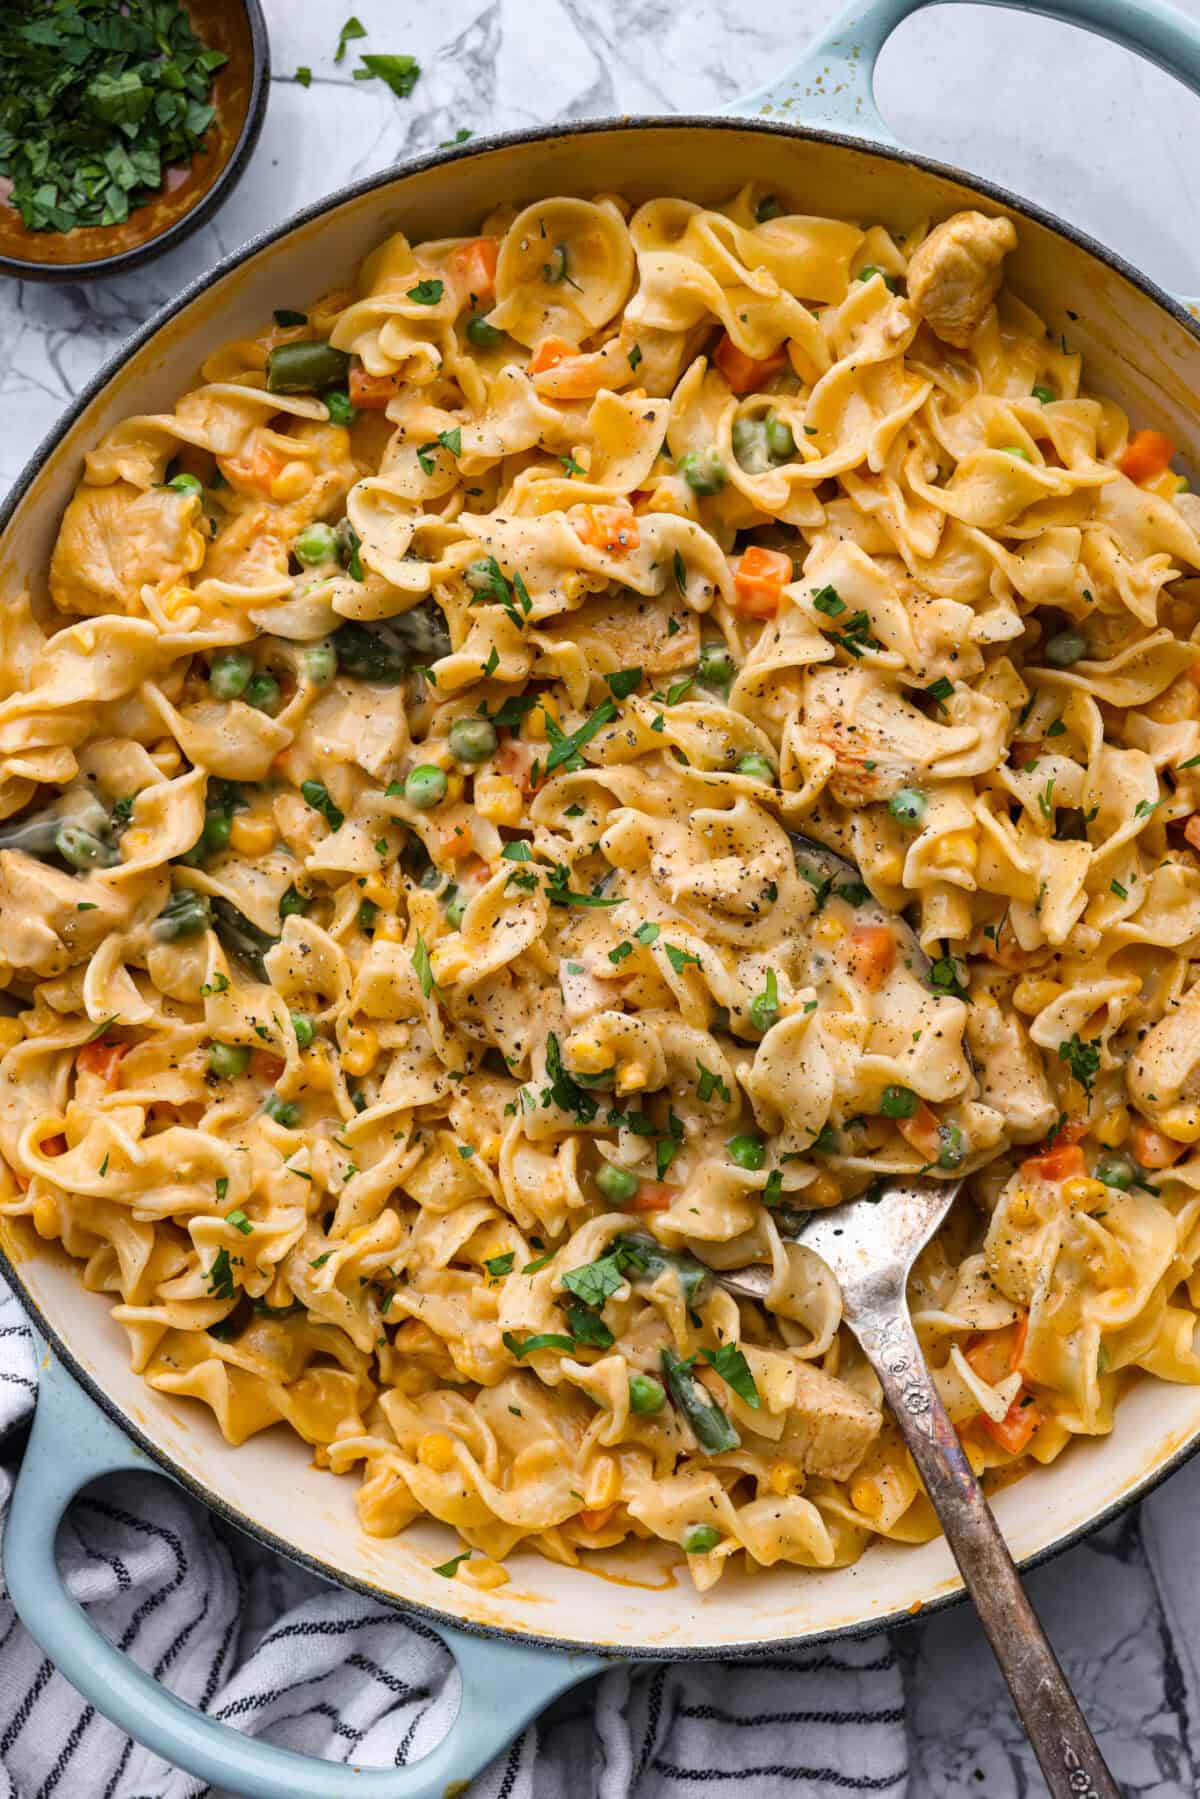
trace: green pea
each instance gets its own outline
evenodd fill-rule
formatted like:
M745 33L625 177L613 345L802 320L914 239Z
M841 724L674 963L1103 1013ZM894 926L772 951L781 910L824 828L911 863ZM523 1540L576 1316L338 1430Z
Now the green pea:
M681 1546L687 1554L708 1554L721 1541L721 1533L715 1526L702 1524L686 1527L681 1539Z
M316 1027L310 1018L305 1014L293 1012L290 1016L298 1047L302 1050L312 1045L316 1035Z
M443 897L443 906L448 923L456 929L461 925L469 900L456 883L450 882Z
M494 348L504 340L504 333L492 325L482 316L476 316L471 318L466 327L466 334L469 341L477 347L485 349Z
M285 1128L294 1128L300 1119L300 1108L297 1102L283 1099L276 1093L272 1093L265 1101L263 1107L264 1113Z
M884 1089L880 1101L880 1114L891 1119L908 1119L917 1112L920 1102L918 1095L910 1089L901 1085L890 1085Z
M291 552L304 566L315 566L336 560L338 545L334 529L326 523L315 522L308 525L292 542Z
M1015 445L1001 446L1003 454L1004 453L1031 463L1033 459L1028 450L1021 446Z
M809 1147L811 1152L822 1154L836 1154L840 1152L841 1144L840 1135L836 1127L827 1122L821 1129L817 1136Z
M206 815L202 839L202 854L216 854L228 848L230 843L232 818L229 813L209 811Z
M302 895L295 886L291 885L280 898L278 908L279 916L283 919L293 915L302 915L306 913L310 902L306 896Z
M345 426L352 424L358 416L358 410L352 403L346 390L335 388L331 388L322 394L331 422Z
M190 889L179 889L174 891L151 927L152 934L158 941L167 942L193 937L208 929L212 921L211 901L207 895Z
M721 688L728 687L736 673L736 667L723 640L710 640L701 644L698 673L700 680L706 684Z
M939 1126L940 1145L937 1161L938 1167L944 1171L951 1171L960 1167L966 1156L967 1150L966 1138L962 1130L954 1124L943 1124Z
M108 868L116 866L121 860L120 852L115 846L80 825L65 822L57 828L54 839L54 846L57 852L69 866L79 871L95 868Z
M214 1041L209 1045L208 1062L210 1072L222 1078L232 1078L244 1074L249 1066L252 1051L247 1046Z
M338 657L336 648L332 641L327 640L306 647L302 653L301 661L304 672L308 679L317 685L326 685L334 678L338 671Z
M654 1377L642 1374L634 1374L629 1377L629 1407L631 1412L639 1416L653 1415L661 1409L665 1401L665 1390L661 1382Z
M259 672L252 677L245 688L244 697L246 703L272 717L276 716L282 708L283 702L282 690L277 680L267 672Z
M771 463L766 422L761 417L740 418L734 423L731 436L734 455L740 467L749 474L758 474L766 471Z
M727 481L727 473L724 461L717 450L711 446L701 453L688 452L679 458L677 467L692 490L703 496L710 496L720 491Z
M765 427L767 448L773 462L782 462L790 459L796 454L796 444L791 428L773 410L767 416Z
M243 650L231 650L218 653L213 657L209 672L209 687L214 697L225 702L242 697L254 673L254 663L249 653Z
M1090 646L1086 637L1077 630L1067 629L1052 636L1047 640L1043 654L1046 662L1056 667L1069 667L1088 655Z
M783 207L776 195L768 194L759 201L755 209L755 218L757 223L765 223L782 215Z
M165 485L171 490L189 495L202 496L204 491L203 484L196 476L190 473L182 472L169 480Z
M1128 1157L1118 1155L1102 1158L1095 1168L1095 1175L1104 1185L1123 1191L1129 1191L1134 1179L1134 1166Z
M364 897L360 902L357 913L357 921L359 929L369 935L373 933L377 924L379 908L377 903Z
M1044 405L1053 402L1057 397L1054 390L1047 385L1037 384L1031 390L1032 396Z
M483 762L494 754L498 746L498 737L495 728L488 720L479 718L459 718L451 727L448 740L451 753L459 761L469 765Z
M764 1167L766 1158L765 1145L761 1137L753 1133L738 1134L727 1141L727 1147L734 1164L747 1171L758 1171Z
M286 394L321 393L331 387L347 387L350 365L350 357L323 340L306 340L277 346L269 352L267 367L267 387L269 392Z
M433 765L419 765L407 774L404 787L404 797L410 805L419 810L429 810L441 803L447 792L447 777L443 770Z
M765 782L774 785L775 773L769 761L762 754L752 753L741 757L736 766L736 772L748 778Z
M917 829L921 824L927 810L927 797L920 790L912 788L902 788L892 795L888 802L888 810L892 817L905 829Z
M621 1205L633 1198L640 1185L640 1178L630 1170L606 1162L596 1173L596 1185L603 1196L610 1204Z

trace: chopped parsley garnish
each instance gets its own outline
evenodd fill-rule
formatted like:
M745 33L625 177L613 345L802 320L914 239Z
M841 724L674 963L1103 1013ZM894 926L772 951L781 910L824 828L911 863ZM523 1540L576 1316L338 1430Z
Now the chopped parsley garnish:
M484 1265L489 1275L500 1277L508 1274L512 1269L515 1258L515 1252L511 1251L492 1258L486 1259Z
M666 955L673 969L678 974L682 974L687 965L702 966L700 958L694 954L685 951L675 945L669 943L664 945Z
M367 35L366 29L355 15L351 15L342 26L333 60L337 64L342 63L349 42L363 38Z
M673 569L674 577L678 591L683 595L686 591L686 566L682 554L677 550L673 557Z
M354 71L354 80L364 80L376 77L384 81L397 97L406 98L411 95L420 76L420 66L411 54L364 54L361 60L361 66Z
M954 957L946 953L932 962L929 974L929 984L937 992L969 1001L969 994L959 975L959 967Z
M546 1044L546 1064L550 1085L542 1094L542 1105L554 1104L562 1111L573 1114L577 1123L590 1123L598 1109L597 1102L567 1071L562 1061L560 1045L556 1034L549 1033Z
M835 588L828 584L813 592L812 601L814 608L823 614L832 618L838 616L846 610L846 606Z
M624 699L634 692L643 679L643 670L640 666L618 670L604 677L607 684L615 698Z
M639 345L635 343L627 355L627 360L631 370L636 370L643 359L643 353Z
M563 1276L563 1286L586 1306L596 1310L601 1309L607 1300L625 1282L624 1267L628 1252L619 1247L601 1258L570 1271Z
M615 699L604 699L575 732L567 736L550 713L543 708L547 734L552 746L546 758L544 773L548 776L561 766L570 773L587 765L579 753L582 747L618 716Z
M760 1406L760 1397L746 1358L737 1345L726 1344L714 1351L702 1349L701 1353L704 1359L714 1370L747 1405L755 1409Z
M563 1334L553 1333L538 1333L521 1340L508 1330L501 1335L505 1347L519 1360L538 1350L550 1347L570 1352L575 1346L572 1338Z
M444 285L440 279L432 278L423 278L415 286L406 291L406 297L421 305L428 306L437 305L443 297Z
M1083 1089L1087 1098L1091 1098L1094 1082L1100 1066L1099 1039L1082 1040L1076 1032L1068 1039L1059 1043L1058 1054L1060 1059L1068 1064L1071 1074Z
M840 634L835 640L855 659L859 659L866 650L878 650L883 647L870 633L870 618L867 612L861 610L852 614L846 621Z
M1115 877L1110 883L1110 891L1119 899L1124 900L1128 898L1128 889L1118 880Z
M254 1227L243 1210L238 1208L227 1213L225 1221L243 1234L248 1235L253 1232Z
M767 969L764 990L753 998L750 1007L751 1019L755 1026L765 1034L775 1022L778 1016L779 1007L777 975L775 969Z
M223 1300L233 1300L236 1296L236 1290L233 1279L231 1260L227 1249L221 1248L217 1253L208 1271L209 1279L208 1296Z
M661 932L661 927L657 924L645 922L637 927L633 934L637 941L645 947L650 947L655 943Z
M571 455L565 455L558 458L569 478L578 475L582 475L586 472L581 464Z
M731 1093L723 1079L697 1061L699 1079L697 1085L697 1093L701 1103L706 1103L716 1094L724 1103L730 1103Z
M453 1557L443 1564L435 1566L432 1571L445 1578L453 1579L459 1566L471 1558L473 1552L470 1548Z
M433 976L429 951L422 934L418 934L415 947L412 954L412 964L417 974L422 995L427 999L431 996L436 984Z
M941 706L945 700L951 697L954 690L953 683L945 676L939 678L923 689L924 694Z
M333 831L338 831L344 822L345 815L335 804L323 783L313 780L307 780L301 783L301 793L307 804L324 817Z

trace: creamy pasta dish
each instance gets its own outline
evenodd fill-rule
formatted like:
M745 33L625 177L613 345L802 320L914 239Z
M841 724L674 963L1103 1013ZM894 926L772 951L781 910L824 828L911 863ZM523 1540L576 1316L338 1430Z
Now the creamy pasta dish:
M88 454L43 583L0 615L0 1207L13 1230L61 1244L127 1336L135 1367L158 1392L205 1403L232 1444L283 1422L356 1487L363 1530L383 1538L430 1514L460 1536L446 1576L495 1587L518 1544L564 1563L635 1537L677 1545L703 1588L731 1561L823 1568L855 1559L875 1537L925 1541L937 1524L823 1263L795 1239L802 1216L903 1172L967 1180L910 1284L916 1328L974 1466L995 1482L1109 1429L1133 1371L1195 1382L1200 1104L1200 515L1165 438L1084 389L1079 354L1001 285L1013 224L970 212L907 233L790 213L783 197L751 187L712 211L680 199L554 198L488 217L478 238L384 242L343 291L287 296L260 334L216 349L172 412L128 418ZM734 1299L715 1276L753 1262L772 1273L766 1304ZM822 873L811 839L855 864L854 879Z

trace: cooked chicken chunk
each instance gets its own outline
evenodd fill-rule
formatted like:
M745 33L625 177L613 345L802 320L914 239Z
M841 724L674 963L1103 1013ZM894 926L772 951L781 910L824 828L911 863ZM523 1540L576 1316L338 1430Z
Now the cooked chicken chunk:
M139 902L152 890L158 890L157 911L169 888L165 872L159 868L116 886L92 874L84 879L19 851L0 849L0 918L5 922L0 948L0 962L22 973L51 978L88 959L107 936L128 927Z
M783 1434L773 1447L776 1454L803 1467L806 1472L839 1480L849 1477L879 1433L882 1421L880 1412L848 1385L804 1361L796 1364L796 1398L788 1413Z
M112 613L142 614L141 590L145 584L162 593L202 564L206 542L196 527L200 509L195 496L164 487L142 492L123 481L104 487L81 486L67 508L51 560L50 587L54 603L64 612L88 615Z
M1005 217L990 218L973 210L957 213L933 229L914 253L907 269L908 294L911 302L941 340L958 348L967 347L986 315L1001 284L1003 257L1017 245L1015 226Z
M1031 1142L1045 1135L1053 1125L1058 1111L1037 1050L1033 1047L1017 1014L985 995L980 995L968 1014L967 1035L979 1078L981 1101L1003 1114L1010 1137L1017 1143Z

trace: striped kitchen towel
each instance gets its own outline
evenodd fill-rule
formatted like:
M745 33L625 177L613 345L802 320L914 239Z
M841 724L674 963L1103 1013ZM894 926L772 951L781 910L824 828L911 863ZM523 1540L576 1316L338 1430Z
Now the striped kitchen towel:
M384 1767L413 1761L438 1741L457 1703L449 1656L429 1626L374 1602L326 1585L218 1522L186 1494L159 1477L125 1474L88 1491L73 1506L59 1544L69 1589L107 1635L185 1700L242 1730L312 1756ZM886 1639L876 1637L748 1663L617 1668L563 1698L470 1785L470 1799L678 1799L699 1793L837 1799L860 1792L902 1799L908 1790L902 1687L897 1655ZM228 1799L134 1744L84 1702L41 1654L0 1592L0 1799ZM17 1304L0 1282L0 1518L5 1510L37 1386L33 1345ZM331 1767L329 1799L349 1792Z

